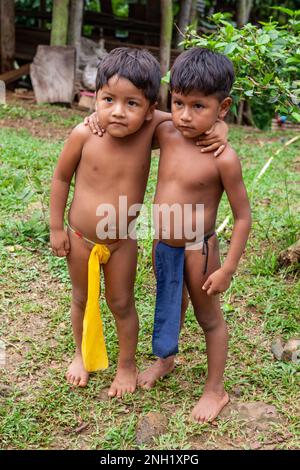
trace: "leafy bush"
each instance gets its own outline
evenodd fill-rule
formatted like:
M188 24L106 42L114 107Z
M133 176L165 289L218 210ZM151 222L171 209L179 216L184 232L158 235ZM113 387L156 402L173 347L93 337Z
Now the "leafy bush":
M300 61L300 10L294 11L280 7L276 7L277 10L282 11L288 15L289 19L286 25L281 26L270 18L269 22L261 22L261 28L248 23L241 30L231 24L228 14L218 13L212 16L211 19L217 27L213 33L200 36L190 27L187 29L184 44L185 48L196 47L205 47L226 54L233 62L236 73L236 78L232 94L234 102L233 110L236 111L238 102L242 99L246 99L255 107L260 108L265 105L275 111L288 116L300 123L300 112L299 108L300 96L300 79L299 75Z

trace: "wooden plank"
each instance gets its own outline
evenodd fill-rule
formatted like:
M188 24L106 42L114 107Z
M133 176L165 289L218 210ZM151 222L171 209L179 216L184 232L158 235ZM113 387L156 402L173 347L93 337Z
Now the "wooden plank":
M71 46L38 46L37 53L30 68L30 74L37 102L60 103L72 103L74 96L75 72L75 48Z
M0 80L5 82L5 84L8 84L13 82L17 80L23 76L24 75L28 75L30 72L30 63L23 65L20 68L11 70L2 74L0 74Z

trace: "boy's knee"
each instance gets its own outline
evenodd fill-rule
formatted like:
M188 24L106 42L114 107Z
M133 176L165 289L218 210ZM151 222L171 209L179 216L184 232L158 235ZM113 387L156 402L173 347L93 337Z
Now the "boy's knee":
M83 292L79 291L73 291L72 294L72 301L75 306L81 309L85 309L87 300L87 294Z
M121 318L127 316L134 306L134 303L132 298L128 298L127 296L121 297L111 297L107 296L106 298L107 304L109 308L114 315L116 315Z
M223 319L223 318L218 315L211 314L210 312L202 313L204 312L198 312L197 314L196 312L197 319L200 325L204 332L209 332L217 328L222 324L225 323Z

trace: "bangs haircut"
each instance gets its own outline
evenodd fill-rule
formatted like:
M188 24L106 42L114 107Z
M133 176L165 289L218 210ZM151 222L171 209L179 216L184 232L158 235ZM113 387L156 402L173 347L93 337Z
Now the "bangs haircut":
M113 50L101 61L98 67L96 81L96 92L108 83L109 79L115 75L121 78L124 78L132 82L134 86L142 91L145 97L149 100L150 104L154 104L157 100L160 86L161 76L160 66L158 62L151 53L146 50L135 49L126 47L121 47Z
M234 70L232 62L223 54L217 53L205 48L192 48L178 55L171 69L170 84L171 91L186 95L194 90L202 93L206 96L211 95L216 95L220 102L229 95L234 81Z

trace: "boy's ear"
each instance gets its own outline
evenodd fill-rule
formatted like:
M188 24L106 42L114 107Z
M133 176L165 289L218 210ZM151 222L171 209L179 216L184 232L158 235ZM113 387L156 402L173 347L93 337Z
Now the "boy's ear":
M156 108L157 104L157 102L154 103L154 104L150 106L146 115L145 120L145 121L149 121L152 120L154 112Z
M220 105L219 116L220 119L224 119L228 112L232 103L232 99L230 97L226 97L221 103Z

